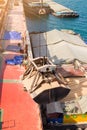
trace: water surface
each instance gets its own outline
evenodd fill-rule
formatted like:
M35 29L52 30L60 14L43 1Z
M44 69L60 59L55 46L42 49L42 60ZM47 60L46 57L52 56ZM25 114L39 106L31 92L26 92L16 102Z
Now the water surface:
M75 32L80 34L83 39L83 40L87 41L87 10L86 12L87 8L87 1L85 0L55 0L55 2L59 2L58 3L63 5L75 11L79 14L79 17L77 18L59 18L52 15L42 16L36 16L35 13L33 17L27 17L27 23L29 32L39 32L48 31L54 29L69 29L75 31Z

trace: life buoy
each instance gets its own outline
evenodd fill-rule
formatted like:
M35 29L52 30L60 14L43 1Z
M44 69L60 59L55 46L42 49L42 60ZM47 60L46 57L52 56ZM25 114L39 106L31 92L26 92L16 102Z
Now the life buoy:
M46 10L43 8L39 10L39 15L46 14Z

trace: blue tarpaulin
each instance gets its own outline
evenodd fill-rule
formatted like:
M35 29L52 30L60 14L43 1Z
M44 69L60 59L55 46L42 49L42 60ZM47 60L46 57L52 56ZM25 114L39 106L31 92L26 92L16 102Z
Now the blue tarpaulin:
M14 31L6 31L4 35L4 40L21 40L21 33Z
M14 59L8 59L4 62L6 62L6 64L13 65L15 65L15 63Z
M22 64L24 57L25 56L20 55L18 56L14 56L14 58L12 59L7 59L6 58L5 63L11 65L15 65Z

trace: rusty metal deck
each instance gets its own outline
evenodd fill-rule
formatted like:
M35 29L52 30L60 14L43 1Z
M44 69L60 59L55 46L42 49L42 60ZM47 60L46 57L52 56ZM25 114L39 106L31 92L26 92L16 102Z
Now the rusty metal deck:
M6 59L9 59L15 56L16 55L20 55L20 51L19 53L10 51L6 51L6 47L9 45L16 45L19 43L25 44L24 43L23 39L19 40L3 40L3 36L1 41L0 39L0 45L4 51L0 52L0 108L4 109L3 110L3 119L2 126L0 126L1 127L0 130L8 129L9 130L42 130L42 124L41 120L39 107L38 104L35 103L29 94L24 91L22 83L20 81L20 77L24 72L25 71L24 67L23 67L19 65L7 65L5 62ZM25 38L25 32L27 31L25 19L22 2L20 1L15 1L18 3L14 3L14 1L10 1L12 2L9 6L8 12L6 17L6 21L2 21L5 22L4 27L3 34L7 31L15 31L20 32L23 38Z

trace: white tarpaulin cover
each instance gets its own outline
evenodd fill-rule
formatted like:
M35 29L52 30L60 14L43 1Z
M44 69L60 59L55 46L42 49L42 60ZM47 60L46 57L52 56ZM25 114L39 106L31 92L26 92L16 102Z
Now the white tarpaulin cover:
M45 56L49 57L55 64L57 64L65 61L66 62L72 61L73 59L77 59L83 62L86 62L87 64L87 46L84 41L83 41L79 35L73 35L66 32L59 31L55 29L55 30L50 31L45 33L35 34L33 34L31 35L32 45L34 57Z
M47 105L47 114L58 113L63 113L63 112L60 102L53 102L48 104Z

